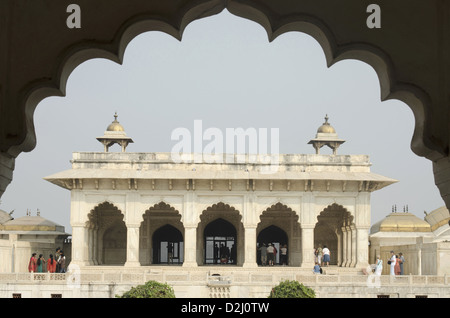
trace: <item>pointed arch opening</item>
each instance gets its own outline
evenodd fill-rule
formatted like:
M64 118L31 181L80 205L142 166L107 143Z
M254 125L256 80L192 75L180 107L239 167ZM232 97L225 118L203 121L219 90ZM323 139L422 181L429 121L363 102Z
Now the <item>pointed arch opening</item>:
M353 221L353 217L349 211L342 206L335 203L322 210L317 218L317 222L314 229L314 247L322 249L326 247L330 250L330 258L329 265L334 265L346 267L352 266L356 264L356 256L355 227ZM322 263L322 255L319 255L318 263Z
M221 202L205 209L200 217L201 221L197 230L197 249L198 253L197 258L199 264L212 265L242 265L244 258L243 245L244 247L244 230L239 211L228 205Z
M160 202L149 208L143 215L143 220L141 224L139 233L140 237L139 244L139 260L141 265L162 264L182 264L184 259L184 229L179 211L170 205L164 202Z
M264 251L270 243L274 245L277 251L274 257L275 264L299 266L301 261L301 231L299 222L299 218L296 212L289 207L279 202L265 210L260 216L260 221L257 226L257 264L263 266L267 264ZM287 256L282 256L281 250Z
M152 237L153 249L153 264L182 264L184 257L184 248L183 235L178 229L171 225L168 224L161 227L154 232Z
M124 216L120 210L110 202L103 202L95 207L88 215L88 221L86 225L88 233L88 259L90 265L124 265L126 261L127 239L127 229L124 220Z

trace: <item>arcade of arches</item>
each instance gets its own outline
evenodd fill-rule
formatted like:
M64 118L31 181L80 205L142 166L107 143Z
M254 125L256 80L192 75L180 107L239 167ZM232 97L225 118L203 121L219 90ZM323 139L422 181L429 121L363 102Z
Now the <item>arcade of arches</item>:
M219 202L202 211L197 229L196 241L197 265L220 265L224 264L242 266L245 262L246 256L243 247L245 243L245 230L240 212L227 204ZM139 228L139 262L141 266L161 264L183 264L185 239L181 213L165 202L161 202L151 207L142 214L142 221ZM122 212L112 203L104 202L99 204L89 213L85 228L89 243L88 258L88 265L124 265L127 261L127 228ZM280 246L287 245L287 266L302 266L302 230L297 213L284 204L276 203L262 212L256 230L257 244L251 253L259 256L259 245L272 243L278 251L274 262L281 265ZM332 204L321 211L314 227L314 247L327 245L332 252L330 265L354 266L356 259L356 244L352 243L351 236L356 234L351 214L342 205ZM260 257L256 257L257 264L261 265Z

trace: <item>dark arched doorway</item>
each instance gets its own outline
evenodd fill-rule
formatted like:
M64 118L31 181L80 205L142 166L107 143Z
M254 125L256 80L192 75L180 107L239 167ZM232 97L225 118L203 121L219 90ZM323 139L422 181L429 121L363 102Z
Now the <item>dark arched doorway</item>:
M160 228L154 232L152 239L153 245L153 264L182 264L184 257L184 248L183 237L180 231L174 227L170 225L165 225Z
M235 227L229 222L220 218L211 222L205 227L204 234L205 257L204 262L206 264L236 264L236 249L237 233Z
M271 225L262 230L257 237L257 241L258 247L261 247L264 243L266 247L269 244L271 244L275 247L276 251L275 260L275 264L282 264L280 263L288 264L287 258L282 260L280 256L281 247L288 244L288 237L285 231L278 227L273 225ZM262 265L261 262L261 258L258 253L257 261L258 265Z

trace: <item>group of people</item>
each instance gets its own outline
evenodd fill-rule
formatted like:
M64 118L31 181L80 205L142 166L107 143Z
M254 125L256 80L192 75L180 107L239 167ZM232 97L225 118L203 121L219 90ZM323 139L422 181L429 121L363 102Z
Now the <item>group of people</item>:
M37 258L37 253L33 253L29 261L28 267L28 271L31 272L44 273L42 272L57 273L66 273L66 259L63 252L60 248L56 249L55 257L52 253L46 261L42 253Z
M402 253L400 253L397 255L393 252L395 251L390 251L391 255L390 259L388 261L388 265L390 265L390 275L394 275L392 276L399 275L403 275L403 265L405 261L405 259Z
M214 263L220 262L218 263L223 264L229 264L227 263L235 264L236 260L236 249L234 243L231 248L231 251L229 247L222 243L220 247L216 244L215 243L214 250Z
M398 255L395 254L394 251L390 251L391 256L390 257L387 262L390 268L390 275L394 276L399 275L403 275L404 271L403 266L405 262L405 258L402 253L398 253ZM377 276L381 275L383 267L383 262L378 254L377 258L373 271Z
M325 244L323 248L322 248L320 244L317 249L316 247L314 250L315 262L320 266L329 266L330 260L330 254L331 254L329 249Z
M276 263L276 256L278 252L278 251L274 243L260 243L262 244L258 246L258 253L260 256L260 264L263 266L274 266ZM287 265L287 246L288 245L284 244L280 246L280 264L284 266Z

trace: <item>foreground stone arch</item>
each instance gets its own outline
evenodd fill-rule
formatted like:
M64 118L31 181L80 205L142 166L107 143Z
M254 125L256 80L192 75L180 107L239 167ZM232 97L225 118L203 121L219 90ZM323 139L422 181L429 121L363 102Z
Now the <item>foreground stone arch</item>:
M67 3L44 0L32 4L24 0L5 0L0 5L0 43L2 48L0 55L0 149L0 196L11 181L15 158L22 152L31 151L36 143L33 120L33 113L39 102L48 96L64 96L68 76L80 63L93 58L106 58L121 64L126 46L138 34L148 31L163 31L181 40L184 29L192 21L219 13L225 9L236 15L259 23L267 31L269 42L285 32L297 31L309 34L319 42L323 49L329 66L343 59L356 59L372 65L380 80L381 100L394 98L404 101L412 110L415 117L415 128L411 146L414 152L433 161L436 183L446 204L450 205L449 133L450 85L450 24L448 15L450 3L443 1L399 0L394 3L388 0L376 0L382 11L382 29L368 29L365 23L368 3L361 1L337 1L330 0L314 1L194 0L160 1L132 0L125 2L117 0L98 0L94 4L87 0L76 1L82 9L82 29L73 30L65 26Z

